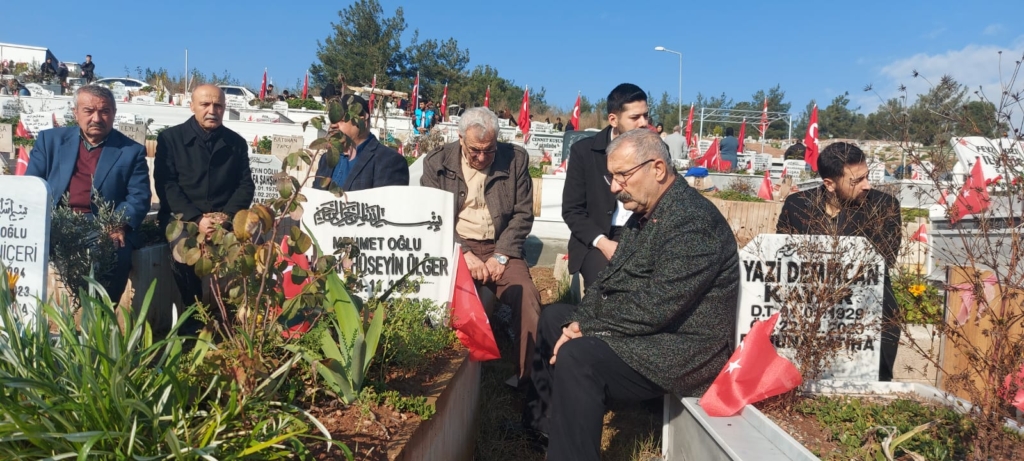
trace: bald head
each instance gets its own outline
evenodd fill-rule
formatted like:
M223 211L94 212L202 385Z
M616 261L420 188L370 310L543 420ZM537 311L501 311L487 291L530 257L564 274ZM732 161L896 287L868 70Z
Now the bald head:
M225 107L225 96L223 90L215 85L209 84L204 84L197 87L193 92L190 106L196 120L203 129L207 131L213 131L221 126Z

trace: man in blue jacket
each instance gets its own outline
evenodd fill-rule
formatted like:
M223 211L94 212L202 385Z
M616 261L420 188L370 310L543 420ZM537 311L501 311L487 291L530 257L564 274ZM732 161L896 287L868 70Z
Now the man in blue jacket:
M337 185L346 191L357 191L387 186L409 186L409 170L407 160L396 151L378 142L377 138L369 132L370 124L368 103L364 98L350 94L342 97L339 102L342 106L342 112L347 116L351 107L356 107L362 121L352 120L343 120L331 126L331 130L339 130L352 140L355 147L340 157L338 164L331 168L327 163L327 155L322 156L318 164L314 188L328 190L331 183Z
M151 194L145 147L112 129L117 108L111 90L99 86L87 85L76 90L74 113L78 126L41 131L31 152L26 175L45 179L55 200L54 206L67 206L80 213L94 214L97 210L93 200L94 189L104 201L112 204L116 212L122 213L125 223L110 233L117 249L117 265L103 285L112 300L119 300L125 288L130 270L132 250L140 245L136 231L141 225L150 208ZM61 199L66 196L67 204L61 204Z

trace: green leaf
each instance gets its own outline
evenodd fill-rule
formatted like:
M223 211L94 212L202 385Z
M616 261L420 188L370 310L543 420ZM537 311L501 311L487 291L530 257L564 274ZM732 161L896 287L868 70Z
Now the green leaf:
M305 234L300 234L298 238L295 242L297 246L300 253L305 253L309 250L313 243L311 238Z
M202 256L202 251L198 248L191 248L186 251L184 259L185 264L190 265L195 265L199 260Z
M325 136L324 138L318 138L311 142L309 148L314 151L324 149L328 146L329 142Z
M170 222L165 231L165 236L168 241L171 241L178 237L184 230L184 227L181 221L175 220Z
M201 278L211 274L213 269L214 265L211 259L207 257L200 257L195 264L195 272L197 276Z
M343 120L344 114L342 106L338 101L330 101L328 104L328 116L330 124L333 125Z
M364 359L363 368L368 369L370 364L376 353L379 342L383 329L383 323L386 315L383 303L377 303L377 307L372 312L373 317L366 332L366 354Z

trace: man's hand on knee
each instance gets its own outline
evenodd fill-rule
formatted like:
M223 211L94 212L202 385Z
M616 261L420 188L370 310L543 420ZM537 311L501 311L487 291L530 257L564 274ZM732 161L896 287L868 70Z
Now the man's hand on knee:
M483 283L487 283L491 281L491 274L486 264L482 261L476 255L471 252L467 252L463 254L472 278Z
M573 322L562 329L562 334L555 344L550 362L553 366L556 362L557 355L561 346L570 340L582 337L582 333L578 322Z
M485 266L490 274L491 280L496 282L500 280L505 270L506 266L499 263L498 260L493 257L486 260Z

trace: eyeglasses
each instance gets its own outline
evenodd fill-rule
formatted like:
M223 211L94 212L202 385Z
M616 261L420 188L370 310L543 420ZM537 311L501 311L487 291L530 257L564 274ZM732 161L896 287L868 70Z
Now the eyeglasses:
M471 149L467 147L464 147L465 152L472 156L488 156L495 155L497 151L496 147L486 150L481 150Z
M649 163L653 162L656 159L649 159L621 173L607 174L602 176L609 187L612 183L614 179L621 187L625 187L628 179L642 167Z

